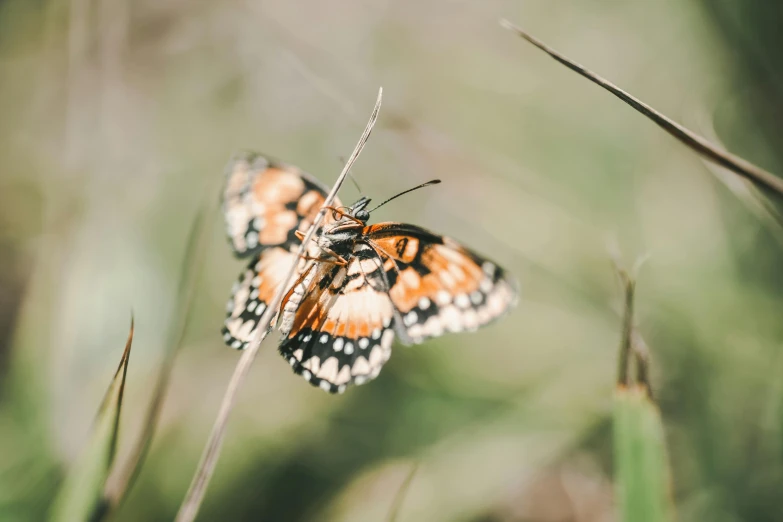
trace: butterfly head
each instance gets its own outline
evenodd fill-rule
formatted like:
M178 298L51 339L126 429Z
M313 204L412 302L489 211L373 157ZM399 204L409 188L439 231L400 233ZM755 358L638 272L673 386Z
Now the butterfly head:
M370 213L367 208L372 199L362 196L359 200L350 207L350 212L351 216L364 223L368 222L370 215Z

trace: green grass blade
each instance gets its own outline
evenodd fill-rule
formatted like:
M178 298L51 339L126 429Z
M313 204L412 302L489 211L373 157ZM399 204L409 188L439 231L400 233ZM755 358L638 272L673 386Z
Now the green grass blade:
M86 448L67 476L55 499L50 512L50 521L55 522L71 522L90 521L98 518L103 505L103 493L106 480L109 474L116 451L120 416L125 382L134 329L132 320L131 328L119 366L108 388L95 419L91 438Z
M615 484L617 500L621 520L625 522L661 522L673 520L673 508L670 493L670 475L665 445L663 428L659 411L657 407L650 398L645 387L641 385L634 385L630 387L618 386L615 393L614 404L614 428Z

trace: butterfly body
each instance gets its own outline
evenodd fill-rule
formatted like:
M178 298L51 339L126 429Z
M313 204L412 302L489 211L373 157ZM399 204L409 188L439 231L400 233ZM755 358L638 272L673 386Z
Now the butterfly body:
M357 240L360 239L360 233L369 218L369 213L366 208L372 200L363 196L353 205L349 207L344 211L337 209L332 209L333 213L342 212L342 217L336 222L325 226L323 230L319 232L316 242L321 249L326 252L330 250L339 253L350 255Z
M283 283L289 267L297 261L297 279L287 291L276 317L282 337L279 349L298 375L329 392L342 392L349 384L360 384L377 376L390 354L394 337L409 345L450 332L472 331L503 315L517 300L516 282L496 264L461 246L458 242L413 225L401 223L368 224L370 199L363 197L350 207L342 207L338 201L328 210L322 227L298 261L295 253L305 232L321 209L327 190L315 178L294 168L254 154L237 159L229 170L223 197L229 239L238 257L251 257L251 263L235 286L223 330L225 342L236 349L245 348L255 334L259 317ZM280 229L268 232L269 225Z

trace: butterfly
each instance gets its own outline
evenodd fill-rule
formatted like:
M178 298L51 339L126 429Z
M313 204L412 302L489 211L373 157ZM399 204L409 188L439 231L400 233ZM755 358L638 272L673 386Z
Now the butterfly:
M313 176L293 166L251 152L234 158L228 166L222 200L228 238L235 256L251 260L233 287L222 332L226 344L244 350L255 336L260 317L281 287L292 265L297 262L296 275L272 321L282 333L278 351L302 378L330 393L341 393L351 384L362 384L376 377L390 356L394 337L406 344L416 344L448 332L472 331L502 316L517 302L517 282L498 265L450 239L411 224L390 222L368 225L370 199L364 197L346 207L336 198L302 257L297 256L304 235L314 221L327 196L328 188ZM396 195L382 204L408 192L439 181L434 181Z

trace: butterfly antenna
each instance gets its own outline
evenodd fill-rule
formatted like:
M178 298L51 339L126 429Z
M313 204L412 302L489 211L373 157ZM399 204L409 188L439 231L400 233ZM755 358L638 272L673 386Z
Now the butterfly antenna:
M361 188L356 180L353 176L349 170L348 175L348 176L356 188L360 195L363 195L363 192Z
M363 192L361 188L356 180L353 176L350 170L347 174L353 184L361 196L363 196ZM339 158L341 162L341 163L345 164L345 158L341 156Z
M421 188L441 183L441 180L435 179L422 184L397 194L386 200L369 211L370 213L384 205L389 202L403 195Z

